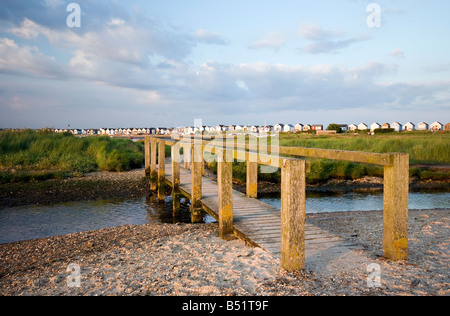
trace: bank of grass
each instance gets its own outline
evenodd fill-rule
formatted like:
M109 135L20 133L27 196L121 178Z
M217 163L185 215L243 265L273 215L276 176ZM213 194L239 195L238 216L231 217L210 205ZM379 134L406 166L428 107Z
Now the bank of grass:
M400 152L410 154L410 165L423 165L419 167L411 167L410 176L424 181L428 180L439 181L450 179L450 172L432 170L432 166L450 164L450 133L414 132L410 133L394 133L383 135L372 135L350 134L318 136L312 135L280 134L280 146L319 148L380 153ZM368 176L383 177L383 168L378 166L340 161L310 159L311 168L307 177L308 183L318 183L325 182L331 179L353 180Z
M412 167L410 171L410 176L422 180L442 181L450 179L450 172L433 170L433 166L450 164L450 133L412 132L414 133L395 133L384 135L345 134L318 136L307 133L303 134L281 133L279 142L281 146L316 148L383 153L397 152L410 154L410 163ZM342 161L319 159L308 159L307 184L317 184L324 183L332 179L345 180L356 180L367 176L378 177L383 177L383 168L379 166ZM244 184L246 180L246 163L233 163L233 176L236 181ZM275 183L280 183L281 176L279 170L273 173L259 173L259 179ZM216 163L211 163L209 168L215 173ZM414 165L421 165L421 167L414 167Z
M112 139L108 137L93 137L79 138L69 134L57 134L45 131L38 131L26 130L18 132L4 131L0 133L0 183L22 182L37 181L51 179L63 179L68 177L79 176L85 173L99 170L121 172L141 167L144 160L143 143L135 143L127 139Z
M280 146L287 146L334 149L341 150L358 151L378 153L400 152L410 154L410 164L450 164L450 133L412 132L414 133L395 133L384 135L372 135L348 134L336 135L314 136L316 135L290 134L284 133L280 134Z

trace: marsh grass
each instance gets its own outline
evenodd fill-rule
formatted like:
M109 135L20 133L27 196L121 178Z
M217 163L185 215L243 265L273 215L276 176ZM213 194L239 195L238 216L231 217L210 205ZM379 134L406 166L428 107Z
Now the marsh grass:
M280 146L316 148L383 153L397 152L410 154L410 163L425 165L424 167L413 167L410 171L410 176L419 178L421 180L449 180L450 172L433 171L428 169L427 165L441 165L450 164L450 133L413 132L411 133L395 133L378 135L346 134L318 136L306 133L302 134L280 133ZM331 179L354 180L368 176L383 177L384 172L383 167L374 165L356 163L350 162L308 158L307 184L314 184L324 183ZM246 180L246 163L233 163L233 177L237 182L244 184ZM281 175L279 170L272 174L259 174L259 179L275 183L280 183ZM208 166L214 173L217 168L214 162Z
M398 133L386 135L375 135L371 136L354 134L347 134L335 136L316 136L292 134L281 134L280 139L280 145L285 146L319 148L380 153L386 153L397 152L410 154L410 164L450 164L450 133L432 133L428 132L426 133Z
M144 162L144 142L133 142L127 139L112 139L108 137L93 137L79 138L69 134L57 134L46 132L26 130L21 132L0 131L0 183L25 182L53 179L64 179L69 177L80 176L85 173L99 170L119 172L141 167ZM425 165L425 167L412 167L410 171L411 176L424 180L449 180L450 172L440 172L429 170L426 165L450 164L450 133L409 133L367 136L359 134L343 134L328 136L317 136L309 134L280 134L280 146L319 148L380 153L401 152L410 154L410 163ZM383 167L342 161L318 159L308 159L307 183L311 184L322 183L332 179L353 180L368 176L383 177ZM236 162L233 165L233 176L236 181L244 184L246 180L246 163ZM280 184L281 175L279 170L274 173L259 173L259 179ZM217 169L216 163L210 163L209 167L214 173ZM166 157L170 157L170 147L166 146Z
M4 131L0 133L0 179L1 183L36 181L54 178L58 179L80 175L85 173L100 170L121 172L141 167L144 161L143 144L133 142L127 139L112 139L108 137L93 137L79 138L69 134L55 134L50 132L26 130L19 132Z

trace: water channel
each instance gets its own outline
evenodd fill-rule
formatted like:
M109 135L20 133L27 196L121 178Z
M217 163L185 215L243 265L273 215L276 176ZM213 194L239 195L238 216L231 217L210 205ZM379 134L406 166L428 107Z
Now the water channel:
M172 218L172 205L170 196L166 198L166 203L162 205L156 202L150 197L101 201L81 201L48 205L28 206L0 209L0 244L32 239L36 239L73 233L78 232L95 230L123 225L136 225L156 223L166 223L183 222L187 223L190 221L189 202L182 199L180 218L176 219ZM367 211L383 209L383 196L381 192L361 193L353 192L339 193L307 192L307 213L317 213L347 211ZM429 209L450 208L450 192L411 192L409 198L409 209ZM279 195L273 196L264 196L259 199L280 209L280 200ZM204 222L215 222L211 216L205 215Z

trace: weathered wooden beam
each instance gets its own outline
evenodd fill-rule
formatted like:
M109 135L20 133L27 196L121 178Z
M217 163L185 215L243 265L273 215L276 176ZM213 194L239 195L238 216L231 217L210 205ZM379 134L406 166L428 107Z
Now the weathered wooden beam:
M257 198L258 186L258 164L255 162L247 161L247 172L246 191L246 195L251 198Z
M152 192L156 192L157 188L158 177L157 168L157 141L154 137L151 140L151 151L150 149L151 154L150 169L150 174L151 190Z
M158 157L158 199L160 203L164 203L165 197L165 144L164 140L159 140Z
M150 177L151 171L150 164L151 166L150 159L150 139L149 137L145 137L144 139L145 155L145 173L146 177Z
M169 139L165 139L165 142L166 146L172 146L176 144L177 143L179 142L177 140Z
M232 153L232 160L236 159L254 162L258 164L263 165L279 168L284 157L277 156L273 156L266 154L260 154L256 152L246 152L241 150L231 149L226 150ZM209 145L204 147L205 152L209 152L213 154L217 153L217 150L222 147L216 147Z
M393 164L393 154L366 153L368 152L343 151L341 150L319 149L315 148L289 147L279 146L279 153L287 155L293 155L301 157L310 157L326 159L347 161L379 165L385 166L389 166Z
M281 264L284 269L291 272L305 269L305 232L306 210L306 165L304 160L285 159L282 163L281 182Z
M264 159L272 154L274 149L276 151L275 155L288 155L300 157L306 157L327 159L347 161L371 164L385 166L389 166L393 164L393 153L372 153L366 152L348 151L328 149L309 148L301 147L296 147L278 146L274 147L265 145L260 145L237 143L235 150L246 150L255 151L256 146ZM269 165L266 162L265 165Z
M179 217L180 213L180 200L181 196L180 189L180 163L181 159L180 150L180 144L174 144L171 148L171 152L172 174L172 189L173 211L173 217Z
M184 143L183 147L184 163L184 167L185 169L189 169L191 168L192 152L191 144L189 143Z
M409 183L409 154L394 154L393 165L384 167L384 208L383 231L383 253L384 257L393 260L400 260L407 259L408 255L408 217Z
M350 151L327 149L310 148L300 147L277 146L276 151L281 155L289 155L301 157L308 157L355 162L386 166L393 166L393 155L396 153L374 153L354 151ZM264 153L261 160L265 160L269 156L272 151L272 147L273 146L237 143L235 149L236 150L247 150L256 151L255 147L259 148ZM218 142L217 138L213 140L203 141L203 145L207 148L206 150L213 153L215 151L211 148L223 146L220 137ZM271 165L267 163L259 163L262 164Z
M202 214L203 208L201 203L202 193L202 177L203 153L201 143L200 146L194 146L192 153L191 160L191 181L192 185L191 200L191 222L196 223L202 222Z
M219 194L219 237L226 240L231 239L233 232L233 208L232 165L231 158L226 156L227 151L220 149L217 154L218 156L218 163L217 178ZM227 152L231 153L230 151Z

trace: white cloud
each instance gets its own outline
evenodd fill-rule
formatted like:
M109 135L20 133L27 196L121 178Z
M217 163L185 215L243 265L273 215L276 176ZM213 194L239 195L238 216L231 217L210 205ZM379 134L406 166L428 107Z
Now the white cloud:
M209 32L203 29L199 29L195 34L195 38L200 42L206 43L206 44L227 45L229 44L229 41L222 36L218 33Z
M328 53L334 53L346 48L354 44L368 39L366 38L351 38L349 39L339 40L319 41L311 43L303 47L302 50L304 52L313 54Z
M236 80L236 85L240 88L248 92L249 92L249 88L247 84L243 81L239 79Z
M305 23L300 27L299 32L300 36L305 39L317 41L321 41L331 39L329 38L339 37L343 35L340 31L336 31L324 30L321 26L314 24Z
M324 30L321 26L314 24L303 24L299 30L300 37L306 40L310 41L310 43L300 49L304 52L312 54L329 53L335 53L352 45L369 39L370 38L366 36L362 36L350 38L344 38L344 34L337 30Z
M51 44L68 51L73 50L80 50L97 55L97 56L125 63L138 64L144 64L148 63L148 56L158 54L173 59L180 59L186 57L191 51L195 44L193 40L189 35L172 31L167 29L163 26L156 24L142 26L132 25L119 18L112 19L100 28L91 30L84 32L77 32L68 28L60 29L47 27L25 18L19 27L15 27L8 30L8 32L22 38L28 39L35 38L41 34L47 38Z
M39 35L40 31L38 25L32 21L26 18L22 23L20 27L14 27L8 30L8 32L22 38L29 39L35 38Z
M217 105L217 110L221 110L225 101L227 110L237 114L247 112L255 114L262 112L267 114L282 111L302 111L310 109L324 110L337 109L370 108L377 108L381 111L396 108L420 109L423 105L424 100L433 100L433 107L439 107L450 101L448 97L442 99L442 92L448 88L447 83L387 84L380 82L380 78L395 71L396 67L381 63L373 62L357 67L338 67L326 64L309 67L262 63L234 64L221 64L210 61L202 67L195 82L198 89L189 90L192 100L212 100L211 106ZM249 104L259 105L255 108L250 108Z
M113 18L108 24L108 25L117 26L121 26L127 23L123 20L118 18Z
M99 18L97 24L85 18L82 29L75 30L59 26L57 17L47 21L44 17L51 16L49 12L39 15L35 9L42 7L43 1L30 2L27 14L8 22L2 30L7 34L0 38L0 109L26 112L30 118L40 116L37 111L33 112L33 100L45 107L48 101L58 105L61 117L66 116L73 107L80 119L89 119L96 125L93 113L107 112L143 118L154 118L154 106L164 104L164 115L173 125L177 117L181 124L191 115L205 115L235 118L247 114L247 118L267 116L275 118L280 113L300 114L310 110L337 113L342 109L366 109L386 111L390 108L412 110L445 108L450 103L449 82L385 84L381 80L396 70L395 66L377 62L368 63L354 67L339 67L328 64L318 64L311 66L276 64L261 62L236 64L207 61L195 69L190 54L198 44L226 45L230 42L223 35L202 29L189 33L159 21L147 19L142 20L120 13L118 9L94 3L86 12ZM335 29L328 29L312 24L303 24L298 30L298 37L303 43L302 51L311 54L339 52L369 38L347 35ZM246 48L280 50L286 42L285 33L273 31ZM56 9L62 5L60 0L46 0L45 4ZM18 92L4 85L12 78L16 81ZM397 48L389 55L404 58L404 52ZM124 119L118 116L115 120L120 123ZM55 60L51 55L62 56ZM99 9L109 10L106 14Z
M403 51L398 48L395 48L389 55L393 57L401 58L405 58L405 55Z
M37 47L25 46L19 46L14 40L7 38L0 38L0 72L7 73L22 74L35 76L39 76L47 78L60 78L65 77L64 71L53 57L49 57L42 54Z
M162 99L161 95L156 91L139 91L137 92L136 93L136 102L139 104L157 104L161 105Z
M258 49L267 48L271 49L278 50L283 46L286 40L285 36L282 32L276 31L273 31L269 32L265 39L256 42L250 45L249 48L254 49Z
M100 64L98 60L95 55L87 53L81 50L77 50L74 54L73 58L69 62L69 66L72 70L72 74L76 74L77 76L88 77L92 77L100 70L99 67Z

